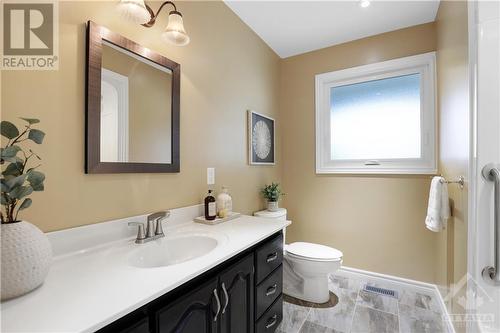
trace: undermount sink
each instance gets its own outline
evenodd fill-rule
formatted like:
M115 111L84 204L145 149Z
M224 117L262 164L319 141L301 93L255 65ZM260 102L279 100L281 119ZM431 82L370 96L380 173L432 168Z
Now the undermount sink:
M136 267L143 268L150 268L168 266L178 264L203 256L207 254L216 248L219 242L216 238L208 235L193 235L188 234L178 236L162 238L152 242L140 245L129 257L129 264Z

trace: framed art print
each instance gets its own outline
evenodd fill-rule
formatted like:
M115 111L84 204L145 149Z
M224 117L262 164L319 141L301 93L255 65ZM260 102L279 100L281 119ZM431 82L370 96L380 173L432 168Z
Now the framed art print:
M248 127L249 159L249 163L252 165L275 165L275 125L274 127L275 120L271 118L248 109Z

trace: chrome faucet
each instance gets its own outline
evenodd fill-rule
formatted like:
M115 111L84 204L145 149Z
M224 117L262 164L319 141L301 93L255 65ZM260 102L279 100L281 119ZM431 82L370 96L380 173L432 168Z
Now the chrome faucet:
M163 232L162 225L162 219L170 217L170 211L162 211L151 214L147 216L146 233L144 230L144 224L140 222L129 222L128 225L131 226L138 226L138 231L135 243L142 244L165 236Z

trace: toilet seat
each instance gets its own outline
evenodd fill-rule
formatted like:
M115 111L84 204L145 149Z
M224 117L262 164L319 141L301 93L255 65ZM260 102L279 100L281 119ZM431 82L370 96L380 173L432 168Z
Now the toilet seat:
M294 258L313 261L337 261L342 260L343 254L342 252L334 248L318 244L303 242L296 242L286 246L285 249L287 255Z

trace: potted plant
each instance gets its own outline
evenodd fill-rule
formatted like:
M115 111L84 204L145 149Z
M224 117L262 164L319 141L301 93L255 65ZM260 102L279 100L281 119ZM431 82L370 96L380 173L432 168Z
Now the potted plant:
M27 147L29 143L42 144L45 133L32 127L40 121L37 119L21 118L26 124L20 131L12 122L0 121L0 133L3 137L0 158L1 174L0 183L1 191L0 195L1 245L1 300L8 299L22 295L38 287L44 280L48 272L52 257L52 252L50 244L45 234L34 225L19 218L19 213L32 205L32 199L28 197L35 191L44 191L45 174L37 170L41 164L32 162L42 160L30 147L21 148L21 144Z
M273 182L273 183L264 187L261 192L266 200L267 200L267 210L270 211L277 211L279 207L278 206L278 202L281 196L285 195L286 194L281 191L279 184Z

